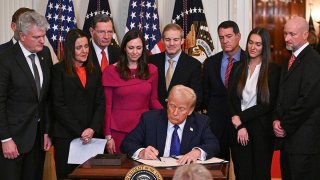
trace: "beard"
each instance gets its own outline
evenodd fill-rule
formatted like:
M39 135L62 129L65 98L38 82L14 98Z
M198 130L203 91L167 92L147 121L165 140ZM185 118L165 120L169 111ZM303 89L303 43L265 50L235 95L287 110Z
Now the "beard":
M290 51L294 51L294 48L292 46L286 45L286 49Z

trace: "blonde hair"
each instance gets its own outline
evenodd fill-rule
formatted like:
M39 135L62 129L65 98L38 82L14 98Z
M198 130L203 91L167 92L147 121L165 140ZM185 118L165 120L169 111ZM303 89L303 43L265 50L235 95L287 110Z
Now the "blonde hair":
M196 104L196 95L193 89L190 88L186 86L182 85L177 85L173 86L169 93L168 100L170 97L171 96L183 96L184 98L188 98L189 102L190 100L191 108L194 108Z
M162 38L164 38L165 31L166 32L170 30L176 30L180 31L180 37L183 38L184 38L184 34L183 30L180 26L180 25L172 23L171 24L167 24L164 28L162 34Z
M200 164L189 164L191 165L181 166L176 170L172 180L213 180L213 178L211 174L208 169L204 166Z

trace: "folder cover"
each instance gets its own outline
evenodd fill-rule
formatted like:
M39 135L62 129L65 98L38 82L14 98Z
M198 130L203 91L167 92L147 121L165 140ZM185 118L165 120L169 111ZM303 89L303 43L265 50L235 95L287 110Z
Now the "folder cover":
M96 156L91 159L90 160L90 165L104 166L108 165L112 165L116 166L121 165L122 161L126 158L126 155L122 155L106 154L97 154Z

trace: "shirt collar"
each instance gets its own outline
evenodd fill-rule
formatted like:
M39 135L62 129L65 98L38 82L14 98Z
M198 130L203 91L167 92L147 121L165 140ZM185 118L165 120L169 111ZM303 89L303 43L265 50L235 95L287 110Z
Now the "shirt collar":
M180 124L178 124L179 127L182 131L184 127L185 126L186 120L185 120ZM169 129L173 127L175 124L172 124L168 119L168 125Z
M13 36L12 41L14 45L15 43L16 45L17 41Z
M306 43L299 48L299 49L294 52L293 53L296 58L304 48L310 44L308 42Z
M181 54L182 50L180 50L180 51L174 58L170 58L165 52L165 60L168 61L171 59L172 59L176 62L178 62L179 58Z
M240 47L239 47L236 53L232 56L235 61L240 61L241 49ZM229 57L223 50L223 59L227 59Z
M101 54L102 49L95 43L93 39L91 41L95 50L96 54ZM107 54L108 51L108 46L104 49L103 49Z
M22 43L19 41L18 42L19 44L25 57L27 57L31 54L35 54L37 53L32 53L24 47Z

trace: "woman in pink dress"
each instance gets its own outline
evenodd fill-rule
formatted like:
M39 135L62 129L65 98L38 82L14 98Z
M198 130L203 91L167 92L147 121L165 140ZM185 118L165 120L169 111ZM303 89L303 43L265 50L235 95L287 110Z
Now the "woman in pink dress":
M122 41L121 48L121 55L120 59L116 64L108 66L103 73L102 80L104 88L104 92L106 99L106 109L104 123L104 134L107 140L107 150L109 154L121 153L120 148L121 143L125 136L138 124L141 114L151 109L161 109L162 105L159 103L157 95L158 83L158 75L157 68L153 65L147 63L147 53L144 38L139 30L131 30L126 33Z

